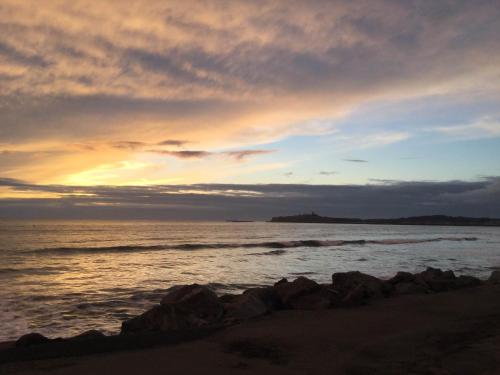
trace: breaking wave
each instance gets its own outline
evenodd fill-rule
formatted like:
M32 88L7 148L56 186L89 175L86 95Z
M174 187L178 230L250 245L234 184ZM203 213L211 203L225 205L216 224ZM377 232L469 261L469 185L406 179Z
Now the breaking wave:
M142 252L155 251L178 250L190 251L212 249L245 248L258 248L281 249L304 247L339 247L352 245L359 246L370 244L381 245L390 245L413 244L446 241L475 241L479 238L473 237L436 237L438 238L416 239L410 239L358 240L306 240L263 242L237 243L191 243L168 245L133 245L98 247L70 247L46 248L30 251L37 254L44 253L50 253L59 255L85 253ZM277 251L266 253L270 255L278 255L283 253ZM252 255L261 255L264 253L256 253Z

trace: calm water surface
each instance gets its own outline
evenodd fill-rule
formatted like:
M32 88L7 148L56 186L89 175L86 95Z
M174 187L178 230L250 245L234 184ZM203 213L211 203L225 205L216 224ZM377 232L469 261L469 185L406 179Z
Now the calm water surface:
M93 328L109 333L118 332L122 320L140 313L157 302L168 288L176 284L194 283L209 284L219 293L233 293L249 286L270 284L283 277L293 278L303 274L320 282L328 282L333 272L357 270L382 277L389 277L399 270L414 272L429 266L451 269L460 274L469 274L484 277L500 265L500 228L314 224L256 223L86 222L26 222L0 221L0 341L14 339L27 332L37 331L52 337L72 335Z

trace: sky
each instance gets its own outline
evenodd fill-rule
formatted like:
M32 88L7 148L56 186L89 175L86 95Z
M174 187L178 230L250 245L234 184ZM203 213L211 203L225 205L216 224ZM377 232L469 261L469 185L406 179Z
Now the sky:
M436 213L500 217L500 0L432 0L190 1L69 1L1 0L0 5L0 218L100 218L217 219L240 218L264 219L270 216L315 210L328 216L389 217Z

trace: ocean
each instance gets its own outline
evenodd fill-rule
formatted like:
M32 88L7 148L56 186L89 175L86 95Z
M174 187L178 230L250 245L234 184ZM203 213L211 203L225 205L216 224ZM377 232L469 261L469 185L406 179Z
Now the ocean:
M172 285L195 283L209 285L218 293L237 293L248 287L271 284L283 277L292 279L302 275L320 282L329 282L333 272L357 270L386 279L399 271L417 272L431 266L484 278L500 266L500 227L460 227L275 223L258 222L238 223L223 222L81 221L0 221L0 341L12 340L28 332L36 331L51 337L67 337L95 328L109 334L118 332L122 321L140 313L158 302Z

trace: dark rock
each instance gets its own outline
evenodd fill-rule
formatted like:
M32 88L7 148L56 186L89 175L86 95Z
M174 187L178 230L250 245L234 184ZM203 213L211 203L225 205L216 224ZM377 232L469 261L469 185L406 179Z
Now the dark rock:
M397 295L414 294L425 293L429 291L429 287L425 281L412 274L408 272L398 272L393 278L389 279L386 283L392 286L391 294Z
M500 284L500 270L496 270L492 272L488 280L488 283L493 284Z
M186 329L207 326L218 322L222 317L224 311L222 302L220 301L215 293L206 287L195 284L180 287L174 290L162 299L161 304L151 309L140 315L122 323L122 333L133 333L145 331L166 331Z
M287 283L288 283L288 280L285 278L283 278L281 279L273 285L276 286L280 284Z
M267 307L270 311L279 309L283 308L283 304L279 295L274 287L264 287L262 288L252 288L247 290L242 294L250 294L254 295L261 300L262 300Z
M410 282L400 282L396 284L395 283L394 288L392 294L396 295L419 294L428 292L428 288L423 284L422 283Z
M245 293L238 296L234 301L230 303L225 305L225 314L224 319L226 322L249 319L264 315L270 311L268 307L256 294L249 293Z
M387 282L394 285L394 284L403 283L415 283L416 281L416 277L412 273L406 272L397 272L397 274L393 277L391 279L387 280Z
M458 288L463 288L476 287L482 285L482 281L476 277L464 275L460 275L455 281L455 287Z
M78 335L70 338L70 340L76 340L80 341L89 340L97 340L102 339L106 337L102 332L95 330L89 330Z
M365 286L360 284L351 289L343 298L340 305L349 307L358 306L366 304L366 303L370 296Z
M196 284L182 286L168 294L161 300L160 305L165 306L175 306L177 309L196 316L203 319L210 320L215 320L221 317L223 311L223 307L221 302L215 293L207 287Z
M334 289L340 292L340 294L345 296L355 289L359 286L363 286L362 290L366 298L382 297L390 292L390 285L375 277L370 275L364 274L358 271L350 271L352 272L336 273L332 275L332 284Z
M18 347L23 347L42 344L47 343L52 340L38 333L31 333L21 336L14 344Z
M442 270L430 267L429 266L426 270L416 275L417 280L424 283L428 285L429 289L435 292L440 292L450 290L455 287L455 283L456 277L452 271L447 271L443 272Z
M444 271L444 272L440 269L429 267L426 270L416 275L416 277L420 278L422 280L426 281L426 282L438 280L442 281L445 280L455 280L456 276L454 275L453 271L449 270L450 271Z
M225 294L219 297L219 301L224 304L230 303L236 300L238 296L239 295L233 294Z
M293 309L306 310L311 310L326 309L340 304L341 297L339 293L331 288L321 287L321 288L306 294L297 296L296 298L292 298L288 303L288 306Z
M194 321L185 314L175 308L175 307L167 305L158 305L138 316L122 322L121 334L145 332L150 331L166 331L186 329L196 325L196 320ZM198 319L198 325L202 327L204 321Z
M292 282L285 282L279 283L273 287L279 298L284 308L291 308L293 304L293 300L295 300L307 294L310 294L321 289L320 285L314 281L306 278L307 277L300 277Z

